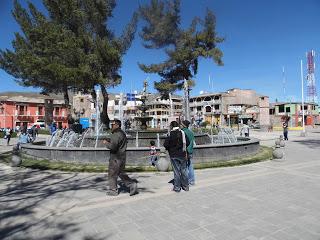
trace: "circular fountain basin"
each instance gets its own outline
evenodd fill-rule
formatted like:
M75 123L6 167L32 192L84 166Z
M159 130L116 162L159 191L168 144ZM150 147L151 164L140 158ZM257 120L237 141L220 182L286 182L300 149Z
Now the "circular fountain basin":
M46 159L52 161L56 161L71 162L85 164L107 164L109 157L109 150L103 147L91 148L93 147L85 147L81 148L75 147L50 147L42 145L23 144L21 150L23 157L37 159ZM259 140L254 138L237 137L237 142L233 143L216 144L206 143L195 145L193 155L194 163L202 163L218 161L224 161L256 154L259 150ZM149 154L150 150L149 147L127 147L127 166L150 166ZM160 147L156 149L160 152ZM205 139L204 135L202 139ZM168 154L167 157L169 159Z

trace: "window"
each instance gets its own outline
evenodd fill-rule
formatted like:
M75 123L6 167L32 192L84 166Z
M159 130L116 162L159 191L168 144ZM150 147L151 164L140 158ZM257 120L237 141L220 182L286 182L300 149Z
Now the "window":
M211 107L210 106L206 106L205 109L206 112L211 112Z
M219 108L219 105L214 105L214 109L217 110L219 110L220 106Z
M286 107L286 113L290 113L290 107Z
M275 109L269 109L269 113L270 115L274 115L275 113Z
M84 102L84 99L82 98L81 97L80 102Z
M17 105L16 108L17 112L18 110L18 115L25 115L25 110L26 112L25 107L24 105Z
M60 111L59 107L55 107L55 114L56 116L59 115Z
M197 109L197 111L202 111L201 106L198 106Z
M38 106L38 115L44 115L43 112L43 106Z
M279 113L283 113L284 111L284 105L279 105Z

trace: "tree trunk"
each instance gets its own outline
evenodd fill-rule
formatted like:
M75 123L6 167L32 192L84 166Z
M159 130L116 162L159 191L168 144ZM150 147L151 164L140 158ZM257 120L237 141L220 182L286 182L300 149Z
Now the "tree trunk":
M103 105L102 110L100 115L101 121L105 125L107 129L110 129L110 120L108 116L108 101L109 99L107 91L104 85L100 85L103 98Z
M69 129L71 124L72 125L74 123L74 119L73 119L71 111L71 107L68 93L68 89L66 88L65 88L63 93L64 95L65 106L67 110L67 120L69 127L68 125Z

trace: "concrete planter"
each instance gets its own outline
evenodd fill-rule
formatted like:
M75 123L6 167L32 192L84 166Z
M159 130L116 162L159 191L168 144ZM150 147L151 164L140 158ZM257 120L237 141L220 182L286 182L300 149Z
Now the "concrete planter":
M13 154L12 157L11 162L11 166L13 167L17 167L21 165L22 161L19 155Z
M169 170L169 167L170 163L167 158L167 155L165 149L161 148L159 158L157 162L156 163L156 169L157 167L158 171L165 172Z
M273 158L278 159L282 159L283 157L283 151L279 148L275 148L273 151Z

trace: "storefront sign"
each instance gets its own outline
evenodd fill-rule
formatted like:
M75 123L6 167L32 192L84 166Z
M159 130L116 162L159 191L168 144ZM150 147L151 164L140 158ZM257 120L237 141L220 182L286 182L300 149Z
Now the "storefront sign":
M232 105L228 106L228 113L231 114L239 114L242 110L242 106L237 106Z

